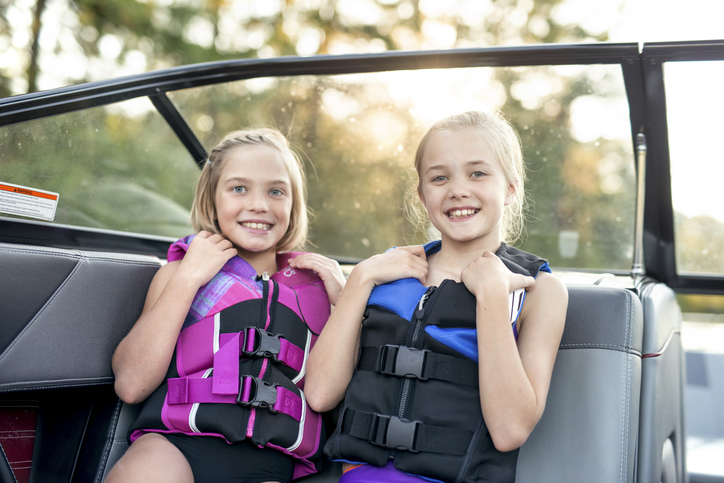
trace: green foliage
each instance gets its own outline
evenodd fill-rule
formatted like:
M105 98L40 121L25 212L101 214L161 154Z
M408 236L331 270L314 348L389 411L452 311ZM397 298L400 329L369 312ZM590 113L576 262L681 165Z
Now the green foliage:
M605 35L594 38L576 26L558 25L551 13L561 1L497 0L477 18L456 1L437 12L429 1L424 9L417 1L367 1L367 15L346 12L339 3L325 0L243 3L216 0L177 2L76 0L69 4L80 24L72 33L88 59L103 58L100 43L108 35L120 42L119 66L132 53L142 53L148 69L230 58L321 53L567 41L605 40ZM340 77L300 78L248 81L168 94L208 149L229 131L253 125L273 126L288 134L307 166L310 206L313 212L311 240L316 250L329 254L364 257L395 245L425 241L428 233L416 230L404 215L405 192L414 181L410 173L415 147L428 126L411 113L412 106L390 96L385 85L371 78L356 81ZM15 126L0 133L0 158L4 181L62 193L56 222L178 236L190 230L185 224L198 170L160 118L146 110L133 114L119 108L108 108ZM605 81L593 86L587 76L560 76L546 69L496 69L493 80L504 87L501 110L519 128L530 170L528 190L532 201L523 248L549 257L554 266L582 266L598 268L629 268L632 239L632 196L620 190L604 190L605 180L598 167L611 152L626 160L613 170L625 189L633 181L631 148L605 139L582 143L571 135L570 107L574 100L593 91L605 96ZM516 97L515 87L532 74L555 77L564 84L544 95L532 106ZM579 246L575 256L559 254L560 232L576 232ZM333 112L334 102L354 103L354 112L341 115ZM434 27L447 33L446 43L425 33ZM10 34L2 29L5 11L0 9L0 37Z

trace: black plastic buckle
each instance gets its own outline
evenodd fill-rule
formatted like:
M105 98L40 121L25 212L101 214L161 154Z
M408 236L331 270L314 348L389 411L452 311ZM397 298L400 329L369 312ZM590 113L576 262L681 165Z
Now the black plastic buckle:
M417 432L418 425L420 421L414 421L404 420L394 416L376 415L378 418L377 432L382 427L384 419L389 421L386 428L384 440L381 445L386 448L407 451L413 453L417 453L414 443Z
M254 346L252 350L241 350L240 353L246 357L260 357L271 358L277 363L280 350L280 341L279 336L263 330L258 327L250 326L244 329L245 337L245 344L249 337L249 333L251 330L255 331Z
M423 381L429 379L422 376L426 355L431 351L411 348L406 346L386 345L381 352L379 365L381 374L412 378L416 378Z
M244 407L250 407L266 409L274 414L278 412L274 408L277 398L277 383L271 384L257 377L251 376L242 376L240 379L239 393L237 397L237 405ZM251 380L251 388L249 397L249 401L244 401L242 395L244 391L244 385L245 379Z

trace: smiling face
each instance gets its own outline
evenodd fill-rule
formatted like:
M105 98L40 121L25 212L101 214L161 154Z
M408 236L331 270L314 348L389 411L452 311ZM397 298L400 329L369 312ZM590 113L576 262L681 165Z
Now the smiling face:
M440 132L428 145L421 163L419 195L432 223L441 233L443 242L474 242L484 249L495 251L501 243L501 223L504 207L513 201L516 190L515 185L507 182L502 169L487 141L473 129L468 128L452 132Z
M289 174L279 151L263 144L237 147L230 151L219 178L214 197L216 218L221 231L236 247L241 257L247 259L276 253L279 240L284 236L289 226L292 203L292 186Z

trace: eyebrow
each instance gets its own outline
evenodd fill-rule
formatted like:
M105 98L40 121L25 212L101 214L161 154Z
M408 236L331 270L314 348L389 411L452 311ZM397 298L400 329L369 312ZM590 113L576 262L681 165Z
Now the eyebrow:
M250 180L248 178L240 177L232 177L223 181L223 184L237 183L246 184L250 183ZM290 184L288 181L281 179L272 180L267 183L269 185L283 185L287 186Z
M480 165L489 166L487 165L491 164L484 160L472 160L465 163L465 167L471 166L475 166ZM438 165L434 165L429 167L425 172L426 173L427 173L434 170L442 170L447 168L447 165L444 165L440 164Z

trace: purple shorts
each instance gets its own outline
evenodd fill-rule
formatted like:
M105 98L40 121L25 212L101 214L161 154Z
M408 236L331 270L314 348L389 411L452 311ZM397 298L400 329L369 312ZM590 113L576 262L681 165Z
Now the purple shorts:
M395 468L392 462L388 462L385 467L378 467L366 464L355 467L345 472L340 479L338 483L377 483L381 482L394 483L425 483L434 482L438 481L407 474Z

